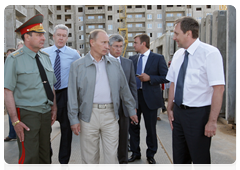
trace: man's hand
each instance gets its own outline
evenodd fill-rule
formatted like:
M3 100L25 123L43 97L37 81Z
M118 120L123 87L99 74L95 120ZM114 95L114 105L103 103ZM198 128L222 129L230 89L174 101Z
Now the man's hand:
M57 116L57 109L52 109L51 112L51 127L53 125L56 120Z
M150 76L145 73L140 74L142 75L137 76L140 80L142 82L150 81Z
M217 86L213 86L213 92L211 105L211 109L208 122L207 123L205 126L205 136L210 137L216 135L217 124L217 120L221 109L222 104L222 100L224 91L224 85L215 85Z
M75 124L71 126L71 130L72 130L74 134L78 136L80 131L80 124L78 123L79 124Z
M14 126L15 131L19 138L20 142L23 142L24 140L24 129L28 131L30 131L30 129L22 122L20 122Z
M205 136L210 137L214 137L212 136L216 135L217 123L218 122L213 122L209 121L208 122L205 126Z
M138 125L138 116L136 115L132 115L134 116L130 116L130 117L132 121L131 123L133 124L133 122L137 123Z
M174 121L173 111L169 109L167 109L168 119L172 130L173 130L173 126L172 122Z
M53 125L56 120L57 116L57 107L56 100L56 96L54 88L53 87L53 91L54 97L53 106L51 106L51 127Z
M167 112L170 125L172 130L173 130L173 126L172 122L174 121L174 115L173 111L174 103L173 104L174 96L174 84L175 83L171 82L169 90L168 101Z

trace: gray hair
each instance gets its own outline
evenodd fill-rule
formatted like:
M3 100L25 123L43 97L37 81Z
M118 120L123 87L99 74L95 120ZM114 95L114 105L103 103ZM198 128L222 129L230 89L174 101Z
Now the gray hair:
M109 39L109 45L112 46L114 42L123 42L124 45L124 38L119 34L114 34L110 36Z
M54 33L52 34L55 34L58 29L66 30L67 32L67 36L69 32L69 28L65 25L63 24L59 24L57 25L56 25L54 29Z
M16 47L18 50L20 45L24 45L24 42L22 40L18 42Z

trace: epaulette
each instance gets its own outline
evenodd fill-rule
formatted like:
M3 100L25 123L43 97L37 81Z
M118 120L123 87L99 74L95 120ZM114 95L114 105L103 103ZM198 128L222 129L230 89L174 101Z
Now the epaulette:
M19 50L13 52L10 54L14 57L17 57L23 54L24 54L23 49L19 49Z
M39 50L39 52L43 54L48 56L49 58L49 54L43 51Z

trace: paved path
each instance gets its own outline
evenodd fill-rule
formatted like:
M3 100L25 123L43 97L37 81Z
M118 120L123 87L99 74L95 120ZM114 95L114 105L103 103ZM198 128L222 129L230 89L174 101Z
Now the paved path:
M231 164L235 162L236 158L236 131L231 129L229 125L225 125L219 122L218 121L218 126L217 135L213 137L212 141L211 152L212 164ZM157 122L158 147L157 153L155 157L157 164L172 164L172 151L171 144L172 146L171 131L166 112L165 114L161 113L160 117L162 120ZM4 158L7 163L12 164L17 164L18 160L18 148L16 140L11 142L4 142ZM60 137L60 130L59 123L55 122L53 126L51 136L53 152L52 163L55 164L59 164L58 159L58 152ZM73 135L72 147L72 151L71 158L69 164L81 164L80 146L79 141L79 136ZM141 139L140 143L141 147L141 153L142 155L141 159L129 164L147 164L146 155L146 148L147 148L145 140L146 138L146 133L144 125L144 120L141 123ZM8 136L8 116L4 114L4 137ZM103 163L103 158L101 158L100 162ZM129 157L131 154L129 151Z

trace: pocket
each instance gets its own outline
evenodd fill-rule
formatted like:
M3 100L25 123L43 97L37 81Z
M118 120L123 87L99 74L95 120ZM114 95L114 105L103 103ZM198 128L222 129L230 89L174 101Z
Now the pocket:
M199 83L199 74L200 70L196 69L190 69L188 68L186 73L185 82L190 85L195 85Z
M45 68L47 77L50 85L52 87L53 86L54 74L54 70L51 68Z
M17 82L24 85L25 86L31 88L37 88L37 84L41 81L39 80L38 79L39 72L36 71L38 70L29 70L27 71L18 72L18 75Z

